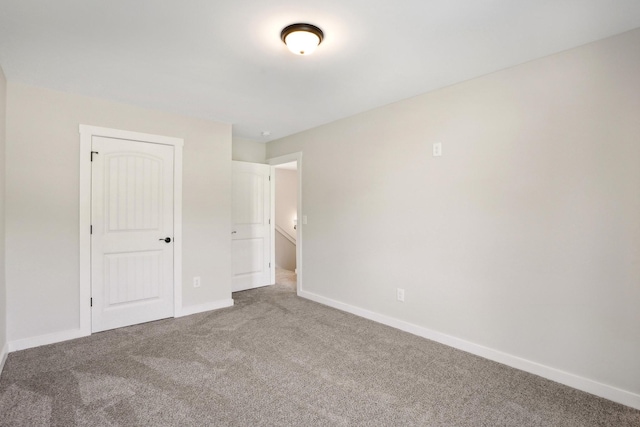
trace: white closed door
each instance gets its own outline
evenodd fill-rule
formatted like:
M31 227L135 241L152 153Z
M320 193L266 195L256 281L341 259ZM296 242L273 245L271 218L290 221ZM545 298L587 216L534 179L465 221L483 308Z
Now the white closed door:
M173 250L174 204L173 190L174 168L174 146L94 136L92 140L92 200L91 265L92 331L96 332L174 316Z
M270 263L270 183L269 179L270 165L233 161L232 195L232 272L232 292L241 291L271 284Z

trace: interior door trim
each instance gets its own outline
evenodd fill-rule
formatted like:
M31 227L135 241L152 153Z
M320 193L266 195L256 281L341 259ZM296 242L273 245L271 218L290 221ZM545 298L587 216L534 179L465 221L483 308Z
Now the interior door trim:
M90 305L91 291L91 237L90 233L91 219L91 143L94 136L167 145L174 147L174 275L174 317L180 316L182 308L182 195L183 139L87 125L80 124L79 129L80 136L79 211L79 298L80 336L86 336L91 335L91 309Z

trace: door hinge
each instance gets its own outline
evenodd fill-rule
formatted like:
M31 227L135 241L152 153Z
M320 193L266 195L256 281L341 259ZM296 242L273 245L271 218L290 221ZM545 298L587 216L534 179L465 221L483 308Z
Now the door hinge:
M95 154L99 154L99 152L95 151L91 151L91 163L93 160L93 155Z
M90 234L92 234L92 225L90 225Z
M271 224L271 220L269 218L268 223Z
M93 303L92 305L92 298L90 298L90 305L92 308Z
M271 181L271 176L269 176L269 181Z
M271 263L269 263L269 268L271 268Z

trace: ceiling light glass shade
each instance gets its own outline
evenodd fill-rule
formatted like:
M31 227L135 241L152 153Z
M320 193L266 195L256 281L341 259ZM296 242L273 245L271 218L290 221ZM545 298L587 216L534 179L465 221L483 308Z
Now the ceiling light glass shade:
M306 55L310 54L315 50L318 45L320 41L318 37L314 34L302 31L297 31L290 34L286 36L285 41L288 48L292 53L300 55Z
M282 29L281 38L291 52L298 55L308 55L312 53L323 40L323 32L317 27L310 24L294 24Z

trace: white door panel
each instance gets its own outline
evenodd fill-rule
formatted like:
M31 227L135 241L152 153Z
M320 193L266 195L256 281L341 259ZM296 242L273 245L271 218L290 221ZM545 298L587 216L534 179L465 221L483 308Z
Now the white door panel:
M235 256L234 259L234 272L239 272L244 274L251 273L258 273L262 271L264 265L263 248L265 243L263 238L247 238L245 239L234 239L232 243Z
M269 179L270 169L268 165L243 162L233 162L232 200L232 249L233 271L232 288L234 292L271 284L270 263L270 225L269 221L270 211L270 184Z
M94 332L151 321L173 316L173 241L167 243L164 239L168 237L173 239L173 146L99 137L93 137L92 188L92 331Z

